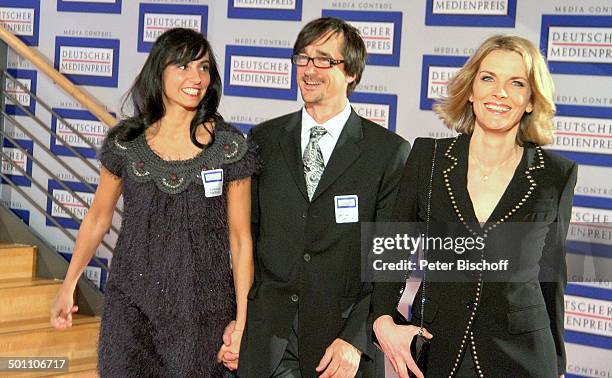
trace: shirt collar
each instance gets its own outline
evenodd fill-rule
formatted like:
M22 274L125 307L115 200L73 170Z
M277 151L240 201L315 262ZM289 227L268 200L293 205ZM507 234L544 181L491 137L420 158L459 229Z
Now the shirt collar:
M303 107L302 112L302 133L306 133L309 135L311 127L319 125L323 126L327 132L332 138L337 139L350 116L351 112L351 106L349 101L347 98L346 104L344 108L341 112L334 116L330 119L322 124L317 123L307 111Z

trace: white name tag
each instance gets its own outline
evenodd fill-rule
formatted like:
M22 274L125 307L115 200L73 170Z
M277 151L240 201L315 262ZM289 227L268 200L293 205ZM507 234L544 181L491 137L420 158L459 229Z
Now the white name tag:
M358 195L343 195L341 196L334 196L334 202L336 223L354 223L359 221Z
M223 169L217 169L213 170L202 171L201 174L205 192L206 198L218 196L222 194L223 184Z

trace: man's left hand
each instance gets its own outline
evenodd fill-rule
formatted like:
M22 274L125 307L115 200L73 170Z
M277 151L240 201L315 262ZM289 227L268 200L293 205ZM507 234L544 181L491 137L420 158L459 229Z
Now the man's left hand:
M327 347L324 355L316 368L317 373L322 373L319 378L354 378L359 367L361 352L351 344L341 339L336 338L329 347Z

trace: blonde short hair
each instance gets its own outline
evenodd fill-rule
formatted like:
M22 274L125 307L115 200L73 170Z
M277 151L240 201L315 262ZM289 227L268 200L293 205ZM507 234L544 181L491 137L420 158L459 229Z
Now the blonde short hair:
M554 84L544 58L538 49L527 39L512 35L495 35L483 42L465 64L448 82L448 96L438 101L433 108L436 113L448 128L461 133L470 134L474 131L475 116L469 98L472 93L472 87L481 63L485 57L495 50L503 50L515 52L522 56L527 71L528 79L532 91L531 100L534 110L530 113L525 112L521 118L519 130L517 134L517 144L521 145L525 142L531 142L541 145L552 143L554 127L553 120L556 110L554 102Z

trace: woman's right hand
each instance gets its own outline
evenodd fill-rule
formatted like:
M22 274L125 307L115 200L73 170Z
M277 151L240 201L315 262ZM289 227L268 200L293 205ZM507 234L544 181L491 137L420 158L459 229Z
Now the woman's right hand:
M74 290L67 289L62 286L55 298L52 304L50 312L50 324L56 329L65 329L72 326L72 314L78 311L78 306L74 305L74 296L73 298Z
M397 325L389 315L383 315L376 319L373 324L373 329L379 344L382 350L391 363L397 375L401 378L408 378L408 369L419 378L424 378L423 374L417 366L413 358L410 353L410 346L413 339L419 332L419 327L411 325ZM423 336L428 339L434 337L425 329L423 329Z

